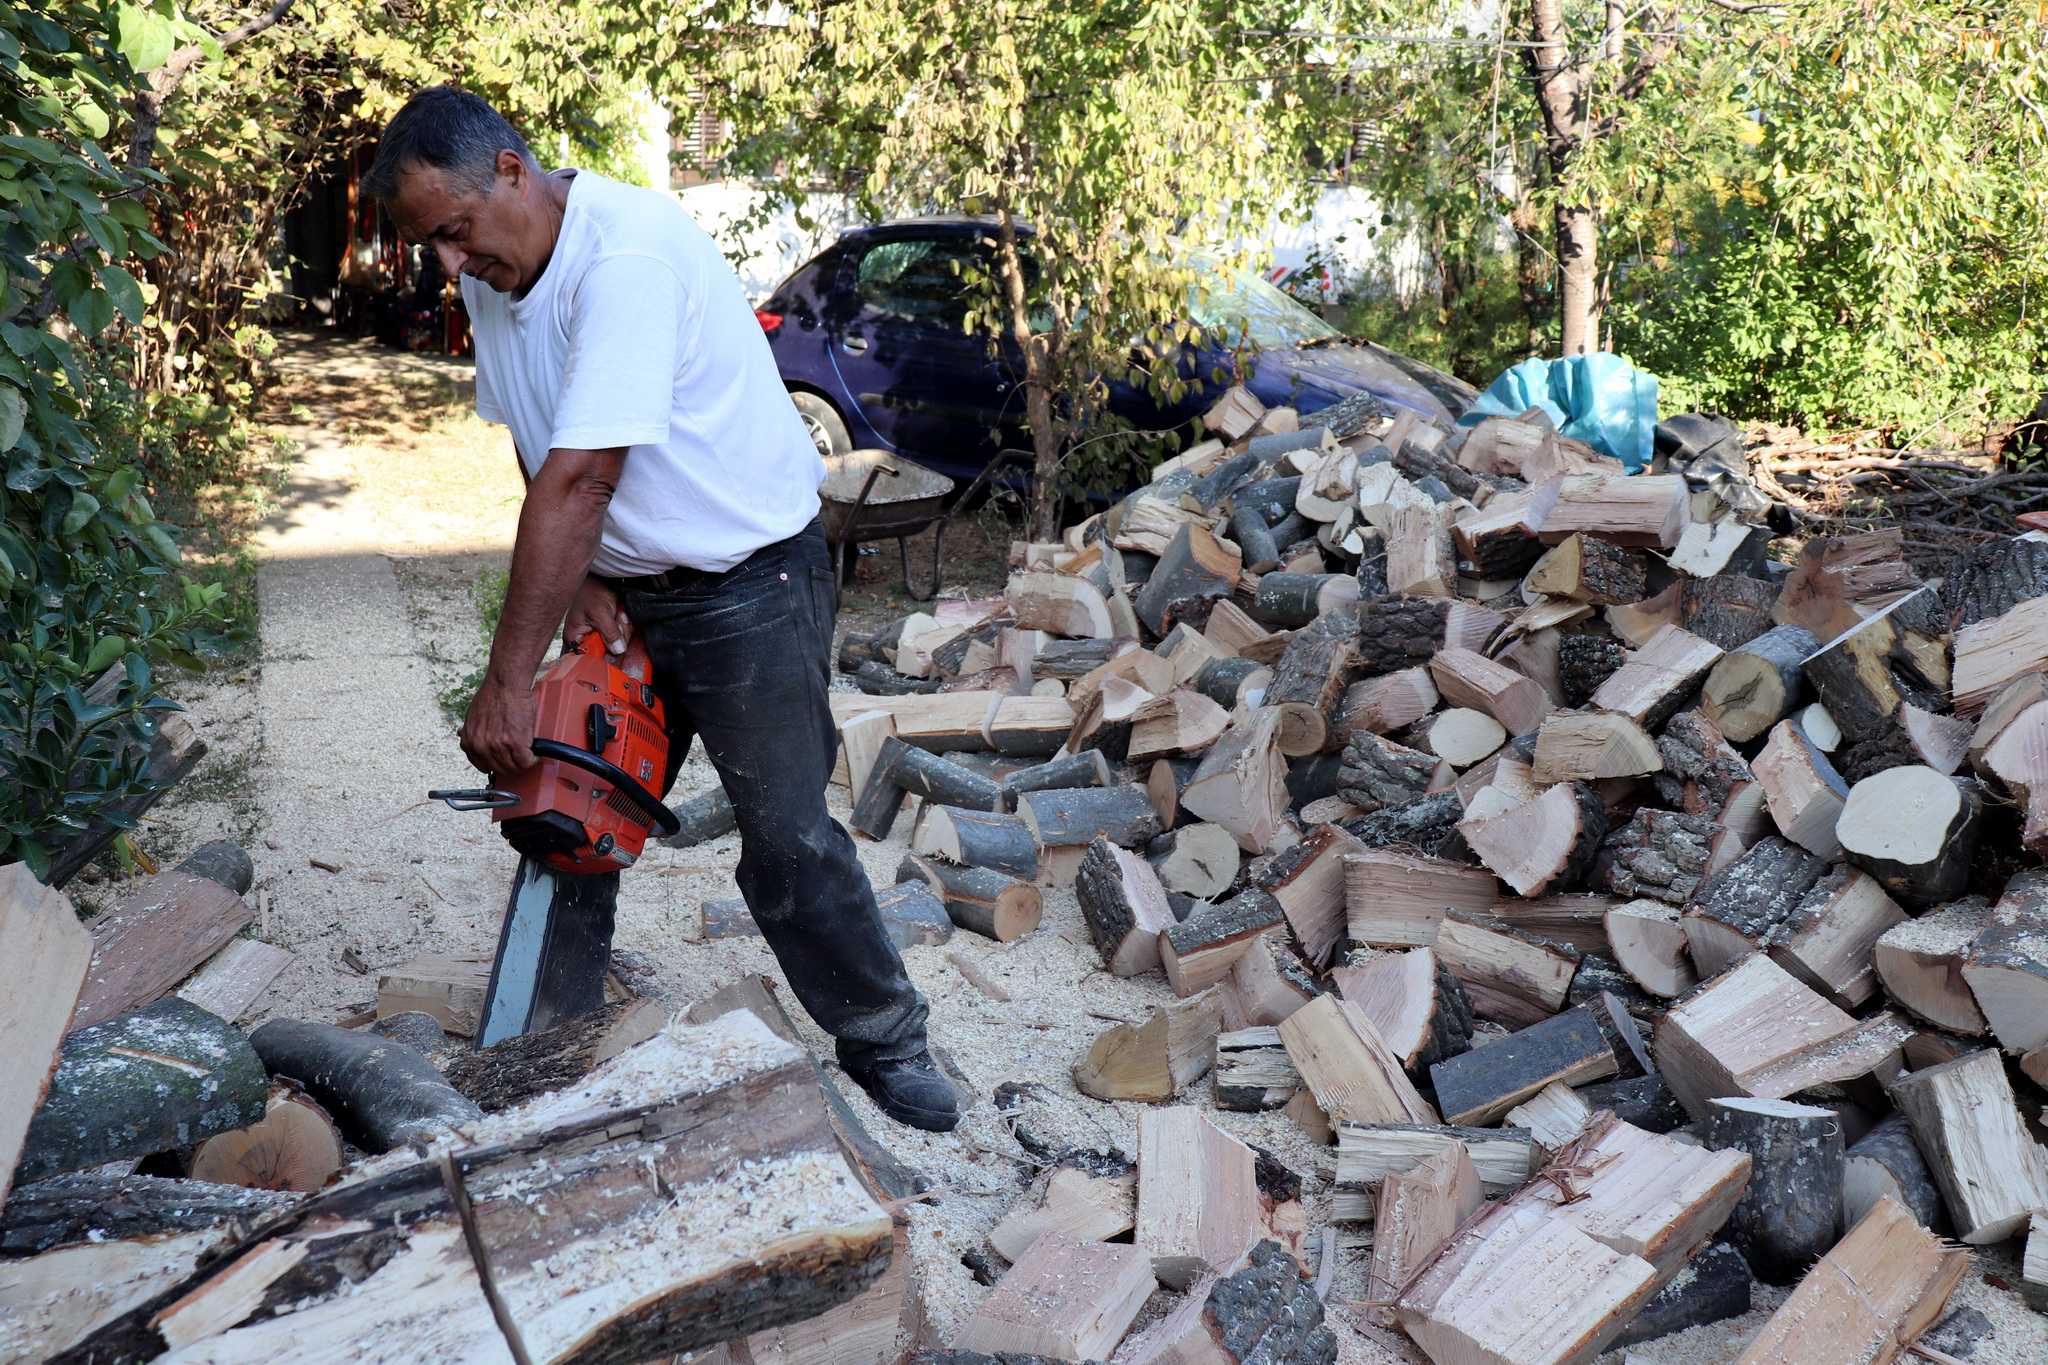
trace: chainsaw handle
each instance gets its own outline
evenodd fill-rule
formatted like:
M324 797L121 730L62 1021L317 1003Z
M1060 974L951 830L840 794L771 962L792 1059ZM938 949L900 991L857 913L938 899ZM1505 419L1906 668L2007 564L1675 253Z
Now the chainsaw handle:
M487 787L466 789L438 789L427 792L428 800L441 800L454 810L462 812L509 807L519 804L521 799L518 795L501 789Z
M537 737L530 743L531 750L537 757L564 762L611 782L648 817L662 838L672 836L680 831L680 820L657 797L650 793L621 768L600 756L557 740Z

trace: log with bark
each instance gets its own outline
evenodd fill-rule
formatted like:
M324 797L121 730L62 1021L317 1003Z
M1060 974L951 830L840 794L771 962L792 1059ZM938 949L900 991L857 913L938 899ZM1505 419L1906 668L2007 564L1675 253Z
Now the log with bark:
M1017 814L1041 848L1085 845L1100 837L1124 848L1140 847L1162 832L1157 814L1143 788L1131 786L1057 789L1020 793Z
M1150 864L1099 836L1091 842L1082 858L1073 888L1092 939L1111 973L1122 976L1136 975L1160 967L1158 934L1177 922L1166 899L1166 893Z
M219 1228L227 1235L244 1236L247 1228L267 1215L298 1202L293 1193L195 1181L88 1171L49 1177L14 1189L0 1215L0 1264L80 1243L98 1244Z
M1773 837L1761 841L1740 859L1708 879L1685 910L1683 924L1693 962L1702 976L1715 976L1749 954L1766 948L1776 930L1828 870L1828 863L1785 840Z
M1712 1100L1699 1125L1700 1141L1710 1150L1736 1150L1751 1158L1751 1178L1727 1225L1728 1234L1760 1281L1776 1285L1792 1285L1835 1243L1842 1217L1845 1150L1841 1125L1833 1111L1783 1100L1728 1097Z
M1408 1079L1401 1064L1375 1026L1355 1004L1327 995L1317 998L1277 1026L1288 1055L1322 1112L1332 1121L1348 1120L1367 1123L1436 1123L1437 1115Z
M1163 927L1158 936L1158 951L1170 990L1179 997L1192 996L1222 981L1261 934L1285 921L1285 913L1272 895L1254 888L1231 900L1217 905L1203 907L1183 921Z
M1974 942L1990 922L1990 903L1982 896L1972 896L1892 927L1877 940L1872 949L1872 969L1890 999L1920 1018L1955 1033L1978 1035L1989 1030L1984 1014L1962 968Z
M1536 898L1567 888L1590 868L1607 828L1605 804L1596 788L1584 783L1568 782L1548 787L1541 796L1488 819L1461 822L1457 828L1476 856L1523 897Z
M1200 668L1192 681L1193 689L1227 711L1234 710L1241 699L1253 692L1262 693L1272 680L1272 669L1248 659L1236 655L1210 660Z
M1257 854L1270 850L1288 804L1285 785L1286 767L1279 750L1280 711L1265 706L1239 719L1209 748L1181 795L1181 804L1195 815L1226 828L1246 852Z
M1581 954L1568 946L1512 929L1503 923L1453 910L1444 917L1435 946L1445 965L1463 983L1477 1015L1512 1029L1524 1028L1548 1018L1564 1006L1581 965Z
M1176 531L1147 582L1132 596L1131 603L1139 619L1158 637L1182 620L1198 626L1205 621L1215 600L1228 597L1240 578L1241 560L1221 545L1203 523L1185 523Z
M1878 994L1878 983L1872 967L1873 949L1883 935L1906 921L1906 915L1870 876L1853 868L1835 867L1816 883L1772 932L1768 948L1775 961L1845 1010L1859 1008Z
M29 1119L14 1179L23 1182L196 1143L217 1134L247 1127L262 1118L269 1086L263 1063L239 1029L187 1001L172 996L66 1035L44 1100Z
M1636 602L1646 596L1645 556L1593 536L1575 534L1552 546L1530 569L1523 581L1523 591L1567 598L1597 606Z
M484 1113L478 1104L459 1093L418 1051L396 1040L300 1020L278 1019L260 1026L248 1040L270 1072L296 1082L333 1114L350 1140L369 1152L384 1152L478 1120Z
M1430 1066L1470 1050L1474 1023L1473 1006L1460 980L1431 948L1417 948L1374 958L1364 964L1335 968L1330 976L1339 993L1373 1021L1385 1042L1413 1078L1426 1076Z
M193 1152L188 1173L196 1181L269 1190L309 1193L321 1189L345 1162L341 1136L331 1119L318 1104L281 1083L272 1087L264 1116L253 1125L205 1139Z
M959 865L913 853L905 856L897 870L898 881L919 880L941 903L952 924L1000 942L1012 942L1037 928L1042 914L1042 895L1030 882L989 869Z
M1702 710L1729 740L1743 743L1763 734L1801 703L1805 659L1817 651L1820 643L1803 625L1779 625L1726 654L1716 663L1701 687Z
M1473 565L1483 579L1504 579L1522 576L1545 552L1537 533L1555 497L1558 485L1550 483L1493 497L1484 508L1463 514L1451 528L1459 552Z
M421 1155L408 1151L360 1169L352 1180L275 1217L180 1282L140 1304L60 1357L68 1362L199 1358L334 1361L503 1358L512 1348L553 1363L639 1360L674 1354L816 1314L863 1291L888 1264L891 1224L840 1159L806 1057L743 1012L700 1029L673 1028L553 1101L497 1114ZM712 1221L718 1238L698 1235Z
M1337 781L1337 792L1367 812L1401 805L1440 785L1438 756L1411 749L1367 730L1354 735L1345 747Z
M1811 539L1803 545L1792 573L1785 580L1772 615L1780 622L1802 624L1824 642L1859 624L1865 616L1924 586L1905 559L1902 531L1891 529L1845 537Z
M629 1048L658 1034L666 1023L666 1014L658 1000L638 997L615 1002L541 1032L512 1036L485 1048L455 1052L442 1073L450 1086L486 1113L497 1113L541 1094L567 1087Z
M1623 1349L1682 1331L1741 1316L1751 1311L1753 1278L1744 1256L1728 1243L1718 1241L1689 1259L1684 1273L1665 1285L1610 1343L1610 1349Z
M1622 827L1610 831L1604 838L1590 880L1618 896L1649 897L1677 904L1686 903L1715 866L1716 846L1724 830L1698 815L1642 808Z
M1114 780L1109 763L1098 751L1084 750L1010 772L1001 777L1000 785L1007 802L1012 805L1019 794L1030 791L1112 785Z
M925 812L912 845L914 853L933 856L957 865L986 869L1022 879L1037 877L1041 852L1030 827L1019 817L934 806Z
M1249 1027L1276 1025L1321 993L1314 976L1299 956L1276 934L1268 934L1257 939L1239 959L1221 990L1226 1028L1240 1029Z
M1282 753L1294 757L1324 750L1332 719L1352 668L1353 653L1350 640L1319 635L1305 631L1289 642L1276 667L1261 704L1282 708L1279 745Z
M1461 910L1476 914L1486 914L1499 895L1499 885L1492 873L1465 864L1386 849L1370 849L1344 857L1345 897L1348 933L1356 942L1377 947L1431 946L1438 941L1446 912Z
M1481 1126L1496 1122L1512 1109L1556 1081L1569 1085L1599 1080L1614 1075L1617 1068L1613 1050L1597 1020L1589 1011L1571 1010L1524 1029L1503 1040L1438 1062L1429 1071L1445 1122Z
M1847 1227L1858 1223L1881 1198L1889 1198L1907 1208L1922 1226L1934 1231L1946 1227L1945 1212L1938 1189L1914 1139L1909 1119L1901 1113L1892 1113L1876 1124L1846 1150L1842 1186L1842 1221Z
M1607 637L1590 634L1569 634L1561 637L1558 644L1558 665L1561 703L1573 708L1585 706L1600 686L1626 663L1628 651L1624 645Z
M2014 875L1961 960L1961 974L1980 1007L1990 1029L2007 1051L2022 1056L2048 1044L2048 872L2030 868Z
M1324 1323L1322 1302L1296 1259L1275 1240L1258 1242L1237 1274L1212 1281L1206 1276L1196 1281L1179 1306L1129 1344L1131 1365L1172 1365L1176 1362L1209 1362L1213 1365L1261 1365L1268 1361L1296 1362L1300 1365L1336 1365L1338 1340Z
M1445 789L1425 794L1406 803L1341 821L1339 825L1366 847L1397 849L1431 857L1463 858L1469 853L1457 825L1464 819L1463 801L1455 790Z
M1359 663L1368 674L1393 673L1428 664L1442 648L1484 649L1505 619L1492 611L1449 599L1395 593L1361 601L1357 609L1357 651Z
M1627 662L1595 690L1589 704L1600 709L1620 712L1654 730L1690 703L1700 684L1723 655L1719 647L1677 626L1665 626L1629 655Z
M1876 880L1892 898L1909 907L1923 908L1953 900L1963 893L1981 828L1982 802L1975 779L1947 777L1923 765L1889 768L1857 783L1849 793L1834 830L1846 859Z
M254 919L254 911L233 887L194 869L189 860L172 870L142 879L132 891L88 922L94 944L93 963L70 1023L75 1030L108 1019L166 995L184 977L228 943ZM202 860L200 868L215 865Z

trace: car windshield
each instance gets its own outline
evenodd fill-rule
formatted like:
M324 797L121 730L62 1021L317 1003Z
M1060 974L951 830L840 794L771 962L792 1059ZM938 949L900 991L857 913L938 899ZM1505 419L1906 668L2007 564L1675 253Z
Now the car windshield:
M1226 333L1231 344L1242 338L1259 350L1280 349L1337 336L1338 332L1315 313L1257 275L1197 256L1191 263L1202 273L1190 290L1190 316L1202 328Z

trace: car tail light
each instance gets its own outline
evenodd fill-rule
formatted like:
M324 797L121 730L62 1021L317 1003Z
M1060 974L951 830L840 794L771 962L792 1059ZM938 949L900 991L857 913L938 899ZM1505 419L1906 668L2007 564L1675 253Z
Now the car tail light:
M772 336L780 327L785 319L783 314L756 309L753 314L763 329L764 333Z

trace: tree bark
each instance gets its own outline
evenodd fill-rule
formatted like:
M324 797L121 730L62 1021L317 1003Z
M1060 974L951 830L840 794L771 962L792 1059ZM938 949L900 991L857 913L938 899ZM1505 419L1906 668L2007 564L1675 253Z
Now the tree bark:
M1548 168L1559 197L1552 213L1557 263L1561 353L1568 356L1598 349L1597 223L1592 208L1569 187L1573 163L1583 142L1586 70L1572 59L1566 40L1563 0L1531 0L1530 37L1536 45L1525 49L1535 94L1543 117Z
M1060 453L1051 400L1051 338L1033 333L1014 213L1006 197L998 196L996 203L998 222L998 262L1012 337L1025 358L1026 414L1033 441L1033 482L1029 523L1033 541L1048 542L1060 540L1058 480Z

